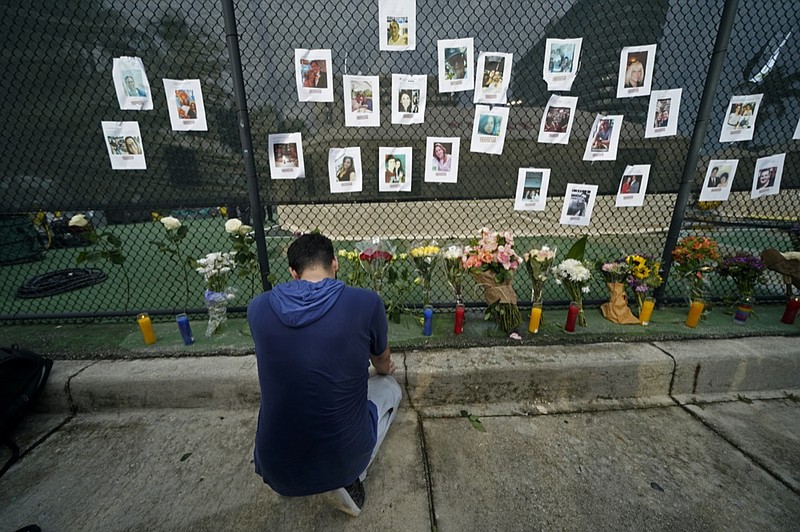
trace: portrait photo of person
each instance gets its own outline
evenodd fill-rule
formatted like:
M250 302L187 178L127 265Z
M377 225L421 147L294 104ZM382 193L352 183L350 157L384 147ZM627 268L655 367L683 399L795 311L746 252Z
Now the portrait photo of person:
M505 66L505 57L499 56L489 56L485 59L482 86L487 92L498 91L503 87L503 74Z
M653 124L655 128L663 128L669 126L669 119L671 104L671 99L659 99L656 105L656 109L654 117L654 124Z
M178 117L181 119L197 119L197 110L193 91L186 89L180 89L175 91L175 98L177 107Z
M363 113L372 112L373 108L373 91L370 83L363 81L353 81L351 88L351 110L356 113Z
M275 163L276 167L298 167L299 163L297 153L297 148L295 144L291 143L281 143L272 145L275 158Z
M633 88L642 87L645 82L645 65L647 58L647 53L643 53L639 54L630 54L628 65L626 69L624 85L625 88Z
M465 79L467 74L466 70L467 60L467 47L459 47L455 48L445 48L445 78L448 80L456 80Z
M336 178L338 182L354 182L357 178L353 157L349 156L344 156L340 165L337 167Z
M566 212L567 216L574 217L585 217L587 213L587 209L591 196L591 192L587 190L573 189L570 195L569 201Z
M140 145L139 137L127 136L124 139L125 150L127 155L141 155L142 151Z
M393 170L389 184L403 184L406 182L405 175L405 156L402 154L396 154L393 159Z
M398 105L398 111L402 113L419 113L419 90L402 90L399 92Z
M440 172L449 172L452 167L452 157L451 153L452 147L452 143L435 142L433 145L433 149L431 165L432 170Z
M311 61L305 60L301 60L301 67L303 71L303 86L309 88L327 88L327 69L326 62L323 60L316 59Z
M611 138L613 131L614 122L610 119L603 119L599 121L597 129L593 138L591 148L593 152L606 152L609 150Z
M478 134L485 135L498 136L501 128L502 118L494 115L482 115L479 120Z
M775 177L777 174L777 167L770 167L766 168L762 168L758 170L758 175L756 183L756 190L760 190L769 188L774 185Z
M147 97L147 92L140 86L141 82L136 80L141 80L141 71L133 71L124 71L124 86L126 94L131 97Z
M749 103L742 104L738 110L739 114L733 129L750 129L753 125L753 115L756 104L755 102L747 102Z
M554 73L566 73L572 71L575 48L575 43L567 43L565 44L552 46L551 51L548 68L549 72Z
M385 168L384 183L392 183L394 179L396 167L395 164L395 157L392 155L387 155L385 158Z
M567 107L549 107L545 119L544 132L550 132L563 133L567 131L568 126L571 113L571 108Z
M408 17L387 17L387 44L390 46L406 46L408 43Z

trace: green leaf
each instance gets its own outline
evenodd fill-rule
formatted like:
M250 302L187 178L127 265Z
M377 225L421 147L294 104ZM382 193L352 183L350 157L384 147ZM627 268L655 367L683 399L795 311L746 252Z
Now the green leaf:
M188 233L188 228L183 225L177 229L177 239L183 239Z
M193 454L192 452L188 452L188 453L183 454L180 459L181 462L185 461Z
M460 413L461 417L468 417L469 415L469 413L465 410L461 410Z
M80 265L81 264L87 260L87 252L83 251L82 251L80 252L79 252L76 258L76 264Z
M480 432L486 432L485 428L477 417L474 416L470 416L469 419L470 422L473 427L474 428Z
M108 258L109 261L113 264L120 265L124 264L125 260L125 256L121 251L117 249L110 252Z
M564 259L572 259L580 261L584 260L585 249L588 239L588 235L584 235L584 236L574 243L567 253Z
M116 247L121 247L122 243L122 241L116 236L112 234L108 234L106 238L108 242L112 245Z

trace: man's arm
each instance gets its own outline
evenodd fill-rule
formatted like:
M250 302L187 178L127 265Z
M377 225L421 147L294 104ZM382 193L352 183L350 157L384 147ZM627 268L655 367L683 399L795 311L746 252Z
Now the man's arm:
M389 346L387 346L383 353L377 356L370 356L370 360L372 364L376 369L377 373L383 375L388 375L394 373L396 368L394 363L392 360Z

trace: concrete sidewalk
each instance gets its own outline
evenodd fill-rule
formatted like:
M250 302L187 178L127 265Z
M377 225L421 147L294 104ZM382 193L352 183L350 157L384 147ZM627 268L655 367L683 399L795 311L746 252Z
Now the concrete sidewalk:
M0 481L0 523L12 530L36 521L46 530L270 530L798 530L800 512L800 346L794 337L758 337L728 340L480 348L399 353L395 355L405 395L400 414L366 480L367 500L362 516L354 520L326 506L318 497L292 499L277 496L253 473L252 447L259 397L253 356L243 356L57 362L37 414L26 421L18 439L26 454ZM486 432L479 432L459 413L462 409L479 418Z

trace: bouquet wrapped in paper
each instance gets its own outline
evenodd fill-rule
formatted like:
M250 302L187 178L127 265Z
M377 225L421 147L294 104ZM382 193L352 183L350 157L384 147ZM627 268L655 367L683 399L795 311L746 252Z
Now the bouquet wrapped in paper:
M441 254L447 280L454 292L457 305L463 304L462 287L463 283L464 267L463 263L464 249L462 245L455 243L450 243L443 249Z
M358 258L363 269L369 279L373 290L380 295L384 279L388 268L395 256L395 249L393 245L386 240L378 238L373 239L359 243L356 247L359 253Z
M463 266L469 269L470 274L484 293L484 297L488 305L486 319L494 318L502 331L508 334L515 330L520 324L522 320L517 304L517 297L511 284L516 270L519 265L519 258L513 250L513 235L509 230L501 233L483 227L478 238L472 239L471 245L466 248L463 258Z
M630 265L623 259L619 260L599 262L597 269L605 281L609 291L609 301L602 304L600 308L602 313L605 318L614 323L621 324L638 324L639 320L633 315L628 305L624 282L630 273Z

